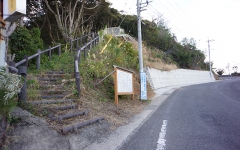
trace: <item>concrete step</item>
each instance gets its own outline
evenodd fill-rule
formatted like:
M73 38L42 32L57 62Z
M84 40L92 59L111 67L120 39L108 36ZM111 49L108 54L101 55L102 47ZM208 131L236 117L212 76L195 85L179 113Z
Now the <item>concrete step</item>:
M57 99L64 98L65 95L41 95L40 98L43 99Z
M65 74L65 72L63 71L47 71L46 74Z
M86 121L82 122L79 122L74 124L68 125L63 127L61 131L62 131L63 134L65 134L69 132L73 132L73 131L77 132L77 130L83 127L97 122L101 122L104 118L105 117L97 117L99 118L90 119Z
M74 99L66 99L64 100L41 100L29 102L28 103L35 105L51 104L56 104L59 103L57 104L62 103L74 103L77 101Z
M85 111L80 111L79 113L79 111L66 114L62 115L55 116L50 118L50 121L58 121L59 123L63 123L62 122L63 119L67 119L76 117L80 116L85 115L88 113L88 110L83 110Z
M56 89L52 90L54 89L50 89L48 90L40 90L40 93L44 95L50 95L59 94L63 94L69 91L58 89Z
M59 80L55 78L40 78L37 80L42 81L50 81L55 82Z

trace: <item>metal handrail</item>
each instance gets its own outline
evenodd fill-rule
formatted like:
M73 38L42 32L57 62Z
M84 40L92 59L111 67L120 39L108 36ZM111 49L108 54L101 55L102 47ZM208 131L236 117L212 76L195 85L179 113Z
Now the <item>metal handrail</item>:
M76 39L70 41L71 46L71 50L72 50L72 46L74 41L77 41L77 46L76 51L77 49L76 57L74 63L74 71L76 82L78 94L78 97L80 97L80 76L79 69L78 65L80 60L81 51L84 51L85 57L86 59L86 52L88 49L88 48L96 46L96 45L99 40L99 36L95 34L91 33L92 34L88 34ZM34 58L37 58L37 69L41 68L40 67L40 62L41 54L48 52L49 52L49 56L51 60L51 51L57 48L58 48L58 55L62 54L61 53L61 45L59 42L59 44L53 47L48 47L50 48L40 51L42 50L38 50L37 53L30 56L29 57L25 56L26 57L22 60L16 63L12 61L8 63L10 67L9 67L12 71L12 72L16 71L20 72L20 74L26 77L27 72L27 68L28 60L30 60ZM79 39L84 40L84 44L80 49L78 46L78 41ZM22 92L23 97L22 100L26 101L26 85L25 88ZM85 38L88 37L90 36L92 37L91 41L87 42L89 40ZM21 73L21 70L25 69L25 74ZM23 64L26 66L19 66ZM18 66L18 70L17 68Z
M37 57L42 54L51 51L49 50L54 50L56 48L61 48L61 44L59 44L55 46L42 51L39 53L34 54L30 56L26 59L26 58L20 61L15 64L15 67L17 67L21 65L27 61L28 60L30 60L36 57Z
M87 48L91 45L93 45L94 48L96 46L96 42L100 41L99 40L99 36L97 35L93 35L95 36L91 38L94 38L83 46L81 47L77 47L76 50L77 50L74 60L75 58L74 63L74 73L76 85L77 90L79 99L80 97L80 75L79 68L78 63L79 65L81 55L81 51L84 51L85 55L87 50ZM86 58L86 55L85 56L84 54L85 58Z

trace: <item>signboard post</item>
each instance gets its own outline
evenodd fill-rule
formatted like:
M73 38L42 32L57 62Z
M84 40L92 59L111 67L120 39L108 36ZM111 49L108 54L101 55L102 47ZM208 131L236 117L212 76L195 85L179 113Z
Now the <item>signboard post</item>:
M133 72L120 67L114 66L114 83L115 99L115 104L118 105L118 95L131 95L133 100L134 98L134 87L133 76Z

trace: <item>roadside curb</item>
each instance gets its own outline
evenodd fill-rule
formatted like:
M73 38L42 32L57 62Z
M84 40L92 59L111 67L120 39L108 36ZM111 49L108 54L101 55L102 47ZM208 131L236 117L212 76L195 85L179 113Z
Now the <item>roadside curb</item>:
M174 86L176 87L171 87L163 88L156 90L155 91L156 95L152 100L150 104L139 114L138 114L133 118L129 124L119 127L119 128L107 137L103 138L96 142L92 144L85 148L85 150L97 150L95 149L104 150L117 150L127 141L131 138L131 137L146 121L157 109L175 90L179 88L179 86Z

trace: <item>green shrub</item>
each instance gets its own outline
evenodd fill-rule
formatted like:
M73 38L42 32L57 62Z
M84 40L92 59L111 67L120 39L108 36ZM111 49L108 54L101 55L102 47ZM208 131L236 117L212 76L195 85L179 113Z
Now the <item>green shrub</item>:
M20 76L15 74L7 73L6 74L5 69L0 68L0 109L1 127L2 134L0 136L0 147L1 145L3 146L6 144L7 138L6 132L7 128L7 123L8 125L7 119L8 119L11 112L16 106L17 104L17 102L15 98L16 96L19 92L21 87L21 83Z
M37 28L33 28L30 30L24 27L18 27L14 33L9 37L10 41L9 44L10 52L13 54L15 54L15 61L17 62L21 60L22 60L24 55L30 56L36 53L37 53L37 49L43 49L43 42L41 38L40 37L40 30Z

